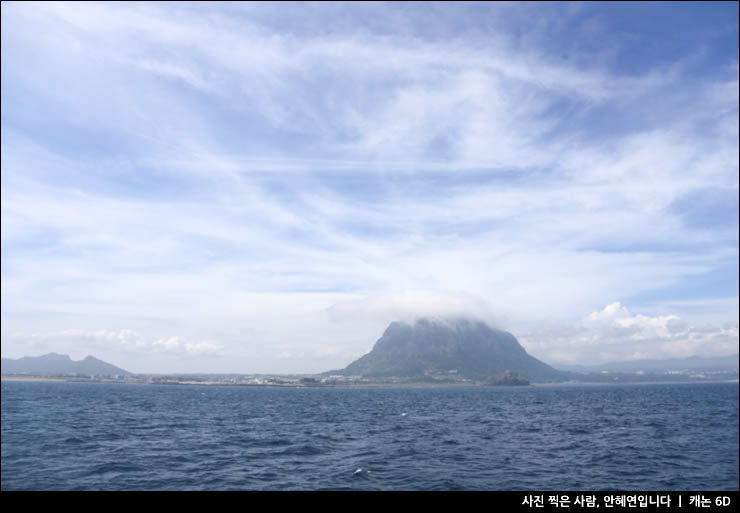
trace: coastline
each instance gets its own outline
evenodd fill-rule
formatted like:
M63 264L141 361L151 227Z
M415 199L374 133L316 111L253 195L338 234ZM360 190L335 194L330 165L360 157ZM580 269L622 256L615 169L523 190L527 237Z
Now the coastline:
M578 386L650 385L704 384L721 383L740 383L738 379L699 380L643 381L622 381L604 382L582 381L554 382L533 382L526 386L502 385L491 385L483 383L429 383L369 382L312 384L294 383L237 383L206 381L176 381L158 382L136 381L109 379L88 379L76 377L5 376L0 376L0 381L29 382L78 382L111 384L111 383L168 386L186 385L207 386L251 387L306 388L424 388L438 387L461 388L472 387L495 388L559 387Z
M70 380L63 378L55 378L35 377L5 376L0 376L0 381L25 381L48 382L65 382Z

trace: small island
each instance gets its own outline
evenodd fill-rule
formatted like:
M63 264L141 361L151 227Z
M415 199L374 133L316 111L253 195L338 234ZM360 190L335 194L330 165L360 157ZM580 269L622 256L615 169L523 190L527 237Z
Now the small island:
M509 370L502 372L490 378L486 384L490 386L526 386L530 385L529 380Z

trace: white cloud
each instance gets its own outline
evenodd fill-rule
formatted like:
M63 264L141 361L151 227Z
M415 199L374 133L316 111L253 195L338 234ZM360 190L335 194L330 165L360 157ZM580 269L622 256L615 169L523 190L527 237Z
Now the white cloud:
M376 33L364 25L326 32L323 8L304 7L316 30L294 31L266 23L271 7L260 4L235 16L172 4L37 4L31 9L13 3L3 6L3 82L30 100L22 115L4 108L2 163L3 324L12 330L60 332L82 326L129 326L142 335L112 331L91 340L182 357L222 353L242 357L238 364L276 370L276 354L304 355L313 371L363 353L391 319L424 315L472 315L513 324L550 318L566 324L616 297L629 298L656 291L737 261L736 224L689 226L672 205L693 192L710 186L738 192L737 59L725 78L691 76L683 59L628 76L606 66L584 66L574 42L570 61L549 59L546 47L516 45L501 10L490 21L500 29L481 38L424 37L403 32L413 24L405 12L379 5L377 14L397 29ZM653 317L614 311L614 318L578 327L583 332L574 342L555 337L552 348L595 345L599 329L616 341L602 352L619 356L617 340L666 345L666 355L705 347L709 339L681 325L681 319L667 311ZM539 18L528 39L543 43L563 18L551 15ZM712 320L733 318L736 305L716 306ZM16 343L3 331L4 349ZM652 354L632 344L633 354ZM361 326L351 334L349 319ZM546 351L547 338L535 340Z
M676 315L664 315L652 316L641 314L633 314L619 302L613 302L600 311L593 312L577 325L542 325L521 335L520 340L530 352L551 363L573 363L586 364L645 359L681 358L694 355L713 356L738 354L739 347L737 322L728 322L721 326L713 325L693 326Z
M110 330L102 329L93 331L82 329L67 329L55 332L44 332L28 333L20 332L4 333L4 337L12 348L13 352L18 352L23 355L23 351L32 348L37 352L50 351L63 352L76 355L86 351L111 351L115 353L142 355L147 353L153 354L162 352L195 355L201 355L205 354L217 356L222 354L224 346L215 342L206 340L194 341L181 336L170 336L159 338L148 338L134 330L124 328L119 330Z
M483 299L466 293L446 293L433 290L407 290L395 293L377 294L361 298L343 301L335 304L328 308L329 318L335 321L351 323L370 320L385 324L398 320L407 321L413 321L421 317L465 317L479 319L494 326L501 324L501 320L494 313L491 306Z

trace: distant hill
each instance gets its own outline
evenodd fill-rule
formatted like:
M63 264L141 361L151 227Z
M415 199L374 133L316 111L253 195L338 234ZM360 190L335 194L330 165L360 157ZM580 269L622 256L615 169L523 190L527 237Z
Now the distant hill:
M685 358L677 358L660 360L650 359L615 362L588 365L566 364L559 365L564 369L585 372L598 372L602 371L615 372L645 372L658 373L676 371L738 371L739 366L738 359L738 354L722 357L709 357L693 356Z
M536 381L557 381L571 379L570 373L557 370L529 355L512 334L492 328L481 322L464 319L449 320L422 318L412 325L400 322L392 322L370 352L341 370L332 371L328 374L357 375L367 377L420 377L449 374L476 380L486 380L495 375L508 371L516 373L529 380Z
M102 376L126 376L132 374L129 372L91 356L79 361L74 361L67 355L51 353L38 357L24 357L17 359L1 358L1 371L3 375L13 374L18 375L31 375L38 376L61 375Z

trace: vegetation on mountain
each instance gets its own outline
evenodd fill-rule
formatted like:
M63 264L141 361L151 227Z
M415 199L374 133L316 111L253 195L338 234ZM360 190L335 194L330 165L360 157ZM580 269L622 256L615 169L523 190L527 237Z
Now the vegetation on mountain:
M568 379L568 374L557 370L529 355L512 334L490 327L483 322L465 319L450 320L421 318L412 325L400 322L392 322L370 352L341 370L331 373L369 377L401 377L450 376L485 381L498 374L508 371L514 372L529 380L540 381L555 381Z

